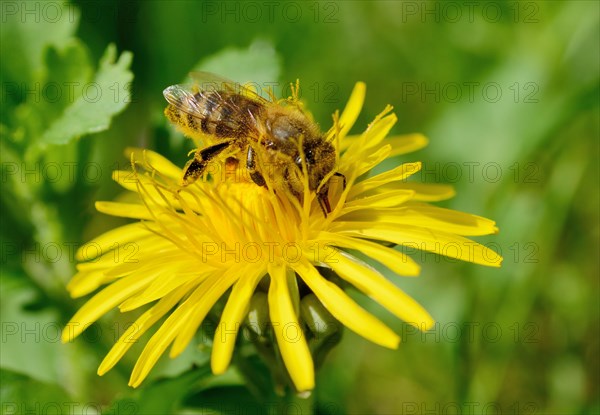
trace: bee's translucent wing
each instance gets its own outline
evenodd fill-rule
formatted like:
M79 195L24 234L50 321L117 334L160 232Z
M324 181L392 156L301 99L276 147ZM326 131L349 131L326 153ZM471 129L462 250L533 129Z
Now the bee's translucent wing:
M204 73L191 73L193 83L189 85L174 85L167 88L163 91L163 95L170 105L189 116L195 118L198 122L180 120L179 117L170 119L176 124L182 124L193 129L202 129L203 133L215 134L222 137L226 134L243 134L255 137L260 112L269 102L241 85L212 74Z
M251 87L262 89L260 85L252 83L245 84L231 80L216 74L208 72L191 72L189 75L196 87L201 91L224 91L236 93L263 104L267 104L271 102L260 95L259 92Z
M200 105L199 105L201 97L195 94L192 88L185 85L173 85L166 88L163 92L163 94L168 103L182 111L196 117L205 117L206 115ZM218 98L211 95L209 99L214 100Z

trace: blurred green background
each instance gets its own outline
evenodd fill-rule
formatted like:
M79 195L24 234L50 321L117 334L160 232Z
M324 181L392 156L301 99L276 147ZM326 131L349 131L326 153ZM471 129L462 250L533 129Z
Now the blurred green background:
M440 205L492 218L499 224L501 234L478 239L504 255L503 267L496 270L416 252L412 256L422 264L422 275L415 280L388 276L423 304L439 322L429 334L416 333L358 294L356 299L402 335L404 341L396 352L377 347L347 331L320 371L311 404L317 413L343 414L500 413L551 414L600 413L599 393L599 143L600 3L593 1L551 2L432 2L428 1L218 2L150 1L34 2L2 1L1 51L2 249L2 330L1 359L2 413L162 413L261 413L234 371L213 380L203 374L208 352L191 350L178 360L163 362L137 391L126 383L135 357L134 350L105 377L95 376L97 366L114 341L122 317L113 312L70 345L60 345L59 330L84 300L69 300L64 287L74 273L73 250L91 237L125 222L94 212L94 201L117 198L120 189L110 180L110 170L127 165L122 150L132 145L155 149L183 167L191 143L172 130L164 120L162 89L183 80L191 69L201 67L240 81L279 82L279 92L289 81L301 80L304 101L325 130L330 126L332 112L343 107L356 80L367 82L367 101L354 131L359 132L389 103L399 117L394 133L423 132L431 144L420 152L397 158L395 162L422 160L425 166L419 180L454 185L458 196ZM299 413L294 401L284 406L272 406L269 413Z

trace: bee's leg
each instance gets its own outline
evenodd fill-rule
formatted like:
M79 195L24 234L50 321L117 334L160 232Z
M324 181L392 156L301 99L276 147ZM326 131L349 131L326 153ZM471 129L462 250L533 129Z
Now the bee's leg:
M208 162L220 153L232 143L228 140L227 142L219 143L201 150L197 151L193 159L189 161L184 168L184 174L181 185L186 186L192 183L202 176L208 164Z
M333 176L342 177L343 183L343 189L345 190L347 183L345 175L341 174L343 173L335 172Z
M248 150L246 162L246 166L251 178L258 186L262 186L266 187L266 182L263 176L256 168L256 153L254 149L250 146L248 146Z
M331 212L331 208L330 203L328 197L329 183L327 183L321 187L317 194L317 199L325 217L327 217L327 214ZM343 189L345 189L347 184L345 176L342 173L336 172L332 175L342 178L343 182Z
M318 193L317 194L317 199L325 217L327 217L327 214L331 212L331 209L328 197L328 193L329 187L327 183L326 185L322 186Z

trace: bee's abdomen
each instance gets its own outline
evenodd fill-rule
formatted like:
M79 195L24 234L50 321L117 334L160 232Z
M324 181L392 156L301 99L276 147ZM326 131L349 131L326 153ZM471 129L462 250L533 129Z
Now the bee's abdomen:
M239 94L221 91L195 93L194 107L188 112L169 105L165 113L171 121L183 127L220 138L235 138L247 136L255 127L255 121L262 109L262 105Z

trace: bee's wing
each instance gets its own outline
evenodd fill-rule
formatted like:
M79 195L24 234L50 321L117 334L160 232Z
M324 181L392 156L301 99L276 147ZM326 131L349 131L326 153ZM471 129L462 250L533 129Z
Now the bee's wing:
M174 85L167 88L163 91L164 98L173 106L179 110L201 121L201 126L207 123L216 124L224 124L223 116L227 117L227 127L233 131L244 131L251 136L260 135L257 131L258 113L264 106L272 104L249 89L241 85L212 74L199 72L190 74L194 83L190 85ZM240 96L244 96L245 100L235 99ZM220 115L215 120L215 110Z
M191 72L189 75L195 86L197 86L200 91L223 91L234 92L244 96L261 104L269 104L270 101L261 96L254 90L249 87L249 84L244 84L230 80L226 78L216 74L208 72Z
M200 100L201 96L196 96L193 89L186 85L173 85L166 88L163 92L163 94L168 103L182 111L193 116L203 118L206 116L200 105ZM211 95L206 97L207 98L213 100L217 99L218 97Z

